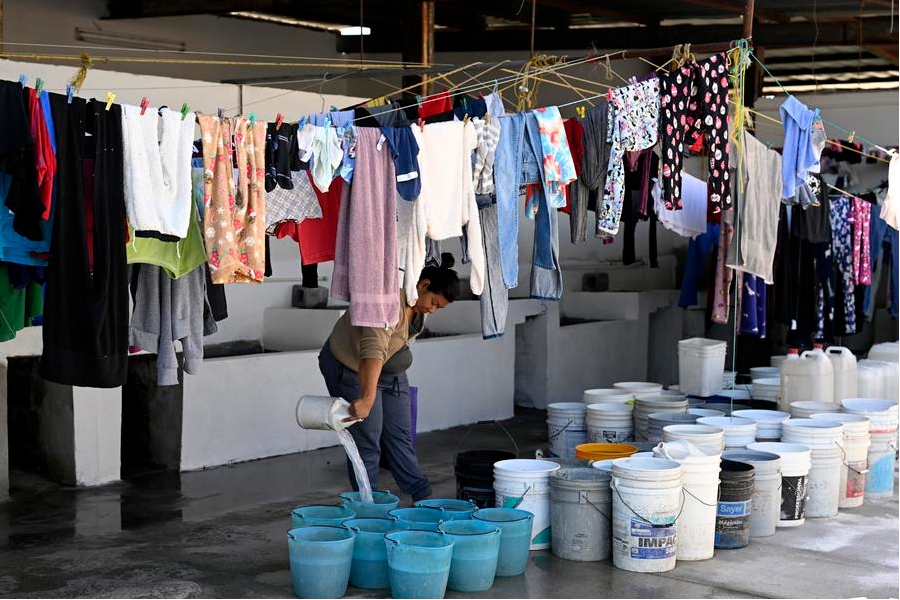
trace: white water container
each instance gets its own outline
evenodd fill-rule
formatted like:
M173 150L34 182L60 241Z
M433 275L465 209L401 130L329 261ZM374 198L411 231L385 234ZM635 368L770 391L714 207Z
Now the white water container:
M898 427L898 404L887 399L875 398L852 398L841 401L845 413L864 415L870 418L870 434L896 432Z
M881 397L898 402L898 393L900 393L900 363L889 361L879 361L868 359L863 359L859 364L879 367L882 379L882 387L883 395Z
M516 508L533 513L532 531L530 549L534 550L551 548L549 485L549 474L561 468L558 463L534 459L508 459L494 463L494 488L497 507Z
M354 424L356 421L345 422L344 419L349 418L349 409L350 403L341 398L307 395L303 395L298 402L295 413L297 422L300 427L305 429L328 430L340 431Z
M839 346L831 346L826 350L826 354L832 364L834 379L834 388L833 399L836 404L845 398L858 397L857 384L857 361L855 356L848 348Z
M696 448L688 442L681 440L661 444L653 450L657 457L673 460L681 464L683 469L682 482L684 493L683 507L677 521L678 542L677 547L677 560L693 561L713 558L715 541L715 529L721 456L713 451Z
M761 379L780 378L780 367L770 366L759 366L750 368L751 381L755 381Z
M755 468L754 489L751 500L750 537L767 537L775 534L780 515L781 501L781 459L779 455L769 452L763 452L745 449L725 451L721 458L749 464Z
M868 351L867 359L891 362L900 362L900 342L894 341L896 342L889 342L876 344Z
M787 355L774 355L770 357L770 366L774 367L778 367L780 368L783 363L787 358Z
M679 440L687 441L699 448L710 451L714 454L721 454L724 449L724 431L721 427L716 427L705 425L696 424L692 425L670 425L663 428L663 442L669 442Z
M781 380L778 410L788 411L791 403L799 401L812 401L833 402L834 384L833 368L830 361L823 351L807 351L802 354L799 360L786 360L781 369Z
M547 414L548 436L550 451L554 456L565 458L575 458L575 446L585 443L587 439L587 432L585 420L586 406L579 402L565 402L547 404Z
M629 381L627 382L618 382L613 384L613 388L621 390L625 392L630 392L634 394L647 393L655 393L660 391L663 389L663 385L655 382L637 382Z
M886 392L883 388L883 369L879 364L873 363L865 363L859 360L857 368L858 397L871 398L886 398Z
M648 415L647 437L649 442L654 443L658 443L662 441L662 431L665 426L680 424L691 424L696 422L699 417L688 412L655 412Z
M754 420L757 424L757 429L755 441L759 442L770 441L780 441L782 433L782 424L785 420L789 419L791 415L782 411L766 410L757 410L752 409L744 410L734 411L733 416Z
M840 484L844 453L841 447L843 436L843 424L835 421L808 419L789 419L783 423L782 440L786 443L794 443L801 444L811 449L811 466L809 474L809 490L806 506L806 517L831 517L838 514L839 500L842 493Z
M771 402L777 405L779 397L781 381L779 377L765 378L754 380L752 384L751 394L753 399Z
M634 437L632 412L634 408L632 404L622 404L610 402L602 402L594 404L587 405L586 412L587 437L589 442L604 443L620 443L633 441Z
M674 569L676 560L677 521L682 505L682 467L678 462L657 458L630 458L616 459L612 465L611 485L613 502L613 565L626 571L649 573L665 572Z
M844 424L842 446L844 451L840 487L842 491L839 500L839 508L857 507L863 505L868 469L868 454L871 443L869 430L870 426L870 419L862 415L829 412L813 414L811 418L817 420L835 421Z
M679 372L679 385L682 392L707 398L723 388L724 368L726 350L726 342L717 340L702 338L689 338L678 342Z
M777 527L794 527L802 525L805 521L805 513L808 490L808 480L811 463L811 450L807 447L800 444L777 442L756 442L748 445L747 450L775 453L781 457L781 509Z
M628 403L633 403L634 397L633 393L613 388L596 388L584 390L582 398L582 402L587 405L598 403L617 403L621 404Z
M799 402L793 402L790 406L791 418L809 418L812 414L828 412L838 412L842 409L840 405L828 402L812 401L803 401Z
M648 441L648 415L657 412L679 412L686 413L689 403L687 399L678 396L659 394L639 394L636 398L633 412L635 441Z
M702 417L697 420L698 424L722 428L724 432L724 449L730 449L744 448L749 444L755 441L757 430L757 425L756 421L750 419L733 416L725 416L721 417Z
M889 497L893 495L896 469L897 439L897 430L871 434L871 444L867 457L869 471L866 483L865 494L868 498Z

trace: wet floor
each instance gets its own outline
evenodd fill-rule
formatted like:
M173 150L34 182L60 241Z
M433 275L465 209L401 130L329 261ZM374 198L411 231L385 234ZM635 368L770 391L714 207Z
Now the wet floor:
M56 485L26 473L12 472L12 498L0 506L0 597L34 597L152 598L175 597L292 598L285 532L291 507L311 503L336 503L338 493L349 488L342 448L337 447L188 473L150 473L108 486L80 489ZM581 564L556 558L548 551L532 552L525 575L498 579L489 591L477 594L448 593L447 597L520 598L609 597L613 598L898 597L898 518L896 494L828 519L810 519L803 527L779 531L774 537L756 540L743 550L718 551L713 559L694 563L680 562L674 571L661 574L636 574L614 568L609 561ZM508 431L523 458L546 445L545 412L523 410L502 425L486 424L423 434L418 437L420 461L432 482L436 497L454 497L456 489L453 461L458 451L473 449L513 450ZM371 592L349 588L347 596L363 598L389 597L389 591ZM389 474L382 472L381 489L397 490Z

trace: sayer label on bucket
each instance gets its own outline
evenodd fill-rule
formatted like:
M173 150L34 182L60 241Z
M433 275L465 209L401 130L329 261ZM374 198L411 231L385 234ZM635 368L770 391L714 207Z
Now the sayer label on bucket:
M751 515L751 500L746 501L730 502L724 502L720 501L718 504L717 516L721 517L742 516Z
M642 559L663 559L675 556L676 552L676 526L665 527L658 525L654 526L632 516L630 534L636 544L631 547L630 552L631 558Z

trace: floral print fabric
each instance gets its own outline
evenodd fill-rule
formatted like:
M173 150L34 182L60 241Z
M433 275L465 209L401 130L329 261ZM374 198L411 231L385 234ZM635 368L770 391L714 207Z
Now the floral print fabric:
M668 210L680 210L682 206L681 191L681 175L685 142L691 142L693 149L697 149L705 133L708 139L708 167L711 192L710 197L713 213L732 207L732 200L730 188L728 129L728 92L730 85L728 77L728 65L725 53L718 53L699 63L689 64L662 76L660 80L660 113L659 126L662 150L661 170L665 205Z
M854 265L854 240L852 230L853 223L851 201L849 197L843 197L832 200L830 204L830 215L832 231L832 253L838 281L835 283L843 289L845 334L852 334L856 332L856 312L853 269Z
M870 241L871 203L855 196L852 200L853 204L852 212L854 241L853 246L853 280L856 285L871 285L872 279L870 256Z
M660 111L660 80L655 77L648 80L621 88L610 90L608 97L610 125L608 129L608 141L611 145L604 196L598 212L598 232L611 236L617 234L623 206L625 181L624 160L626 152L642 150L652 147L657 142Z
M252 122L244 117L220 119L210 115L198 115L201 131L204 167L204 238L213 283L251 283L263 281L265 269L265 140L267 124L261 121ZM237 171L237 182L234 176L234 163Z

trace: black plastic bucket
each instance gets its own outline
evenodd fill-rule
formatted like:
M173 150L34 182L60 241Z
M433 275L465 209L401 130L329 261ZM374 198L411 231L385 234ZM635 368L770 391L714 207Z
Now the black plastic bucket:
M715 541L715 549L733 549L742 548L748 545L750 541L751 500L754 488L755 468L749 464L725 459L721 461L719 497L716 520Z
M457 485L457 499L473 501L479 508L491 508L495 506L495 497L493 485L493 464L498 461L517 458L512 452L493 450L469 450L460 452L456 455L455 470Z

